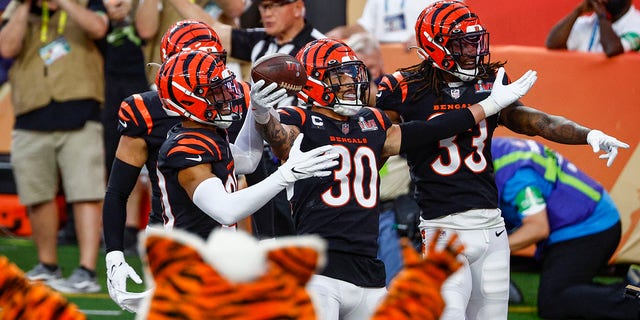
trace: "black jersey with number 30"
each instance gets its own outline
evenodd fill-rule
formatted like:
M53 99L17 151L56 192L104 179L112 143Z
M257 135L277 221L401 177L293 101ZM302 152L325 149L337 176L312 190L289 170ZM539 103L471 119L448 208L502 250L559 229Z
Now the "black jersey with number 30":
M497 191L494 179L491 151L491 138L498 122L498 116L494 115L480 122L471 129L451 137L437 141L419 151L408 152L407 157L415 184L415 196L422 210L422 217L427 220L472 209L497 208ZM410 78L411 74L397 72L391 75L385 75L379 86L379 95L376 103L380 108L397 112L404 121L419 120L425 121L441 114L468 107L488 97L491 91L495 76L484 81L466 82L457 87L441 84L440 94L429 90L416 100L412 99L422 82L409 83L405 79Z
M339 164L328 177L304 179L295 183L291 201L296 232L300 234L318 234L328 241L329 251L328 264L322 274L362 286L373 287L384 286L384 268L381 262L376 259L379 210L379 186L378 171L383 164L380 155L386 139L386 131L392 124L380 109L364 108L356 115L351 117L346 121L338 121L312 111L296 107L279 109L282 124L298 126L305 135L301 145L303 151L329 144L340 154Z

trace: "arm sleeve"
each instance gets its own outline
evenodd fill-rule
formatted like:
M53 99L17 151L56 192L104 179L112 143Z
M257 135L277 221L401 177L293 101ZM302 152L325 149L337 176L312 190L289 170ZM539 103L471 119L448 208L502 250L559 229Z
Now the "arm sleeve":
M130 165L116 158L115 158L110 175L104 200L103 211L103 231L106 249L107 253L115 250L120 251L124 251L124 247L123 243L126 218L126 206L128 198L132 191L137 181L141 168Z
M401 131L401 140L400 153L404 153L409 150L421 148L438 140L449 137L475 126L475 120L470 110L466 109L446 113L427 121L412 121L399 124Z
M236 173L239 174L249 174L255 171L259 163L262 156L264 142L256 127L252 111L248 111L243 125L234 143L230 145L231 150L235 165Z
M226 225L230 225L249 216L266 204L271 199L281 191L287 184L278 170L257 184L235 192L227 193L225 190L221 180L216 177L205 180L198 185L195 190L193 196L193 201L201 210L221 224Z

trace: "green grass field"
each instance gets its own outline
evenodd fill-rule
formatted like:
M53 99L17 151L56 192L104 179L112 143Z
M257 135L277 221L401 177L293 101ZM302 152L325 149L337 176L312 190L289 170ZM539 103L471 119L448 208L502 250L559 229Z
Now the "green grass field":
M104 257L102 253L98 260L98 280L102 287L102 292L94 294L82 294L64 295L71 301L77 304L82 311L86 314L88 319L134 319L135 315L120 309L109 297L105 283L105 268ZM522 291L525 298L525 303L521 305L514 305L509 307L509 319L516 320L524 320L539 319L536 315L536 291L538 280L538 274L534 272L512 272L512 278ZM37 262L36 250L31 240L18 238L0 237L0 255L6 256L22 269L26 271L33 267ZM69 275L78 264L78 248L74 246L59 246L59 260L65 276ZM127 261L142 276L140 259L128 256ZM136 285L131 282L133 286L128 289L134 291L144 291L144 285Z

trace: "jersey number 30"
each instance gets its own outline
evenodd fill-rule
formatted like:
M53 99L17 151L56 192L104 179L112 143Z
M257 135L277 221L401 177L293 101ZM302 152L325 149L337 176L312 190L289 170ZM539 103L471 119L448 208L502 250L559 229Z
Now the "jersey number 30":
M371 148L363 146L358 148L353 155L346 147L339 145L333 145L333 151L340 153L341 162L341 166L334 171L334 180L339 182L337 186L332 187L322 193L321 197L326 204L335 207L343 206L349 202L353 196L359 205L365 208L372 208L376 205L378 197L378 192L377 183L378 179L376 158L374 152ZM367 174L369 177L368 185L364 185ZM351 181L349 175L353 170L353 181ZM366 196L365 189L368 189L368 196ZM368 164L368 167L364 167Z

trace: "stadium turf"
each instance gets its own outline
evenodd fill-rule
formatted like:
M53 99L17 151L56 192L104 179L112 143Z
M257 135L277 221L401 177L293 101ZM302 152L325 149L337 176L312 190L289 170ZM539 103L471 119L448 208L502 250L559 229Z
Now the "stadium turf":
M102 287L102 292L93 294L75 294L65 295L69 300L77 304L90 320L113 319L135 319L134 315L126 311L121 310L110 298L107 291L105 281L105 271L104 254L101 254L98 259L97 271L98 281ZM512 305L509 309L509 320L526 320L539 319L536 315L536 291L538 280L538 274L534 271L512 271L512 279L522 291L524 298L524 303L520 305ZM36 250L31 240L11 237L0 237L0 255L6 256L19 267L26 272L37 263L37 257ZM78 247L71 245L59 246L58 252L60 264L63 269L64 276L68 276L78 264ZM136 257L127 257L128 263L142 276L140 259ZM130 291L144 291L144 286L130 282Z

